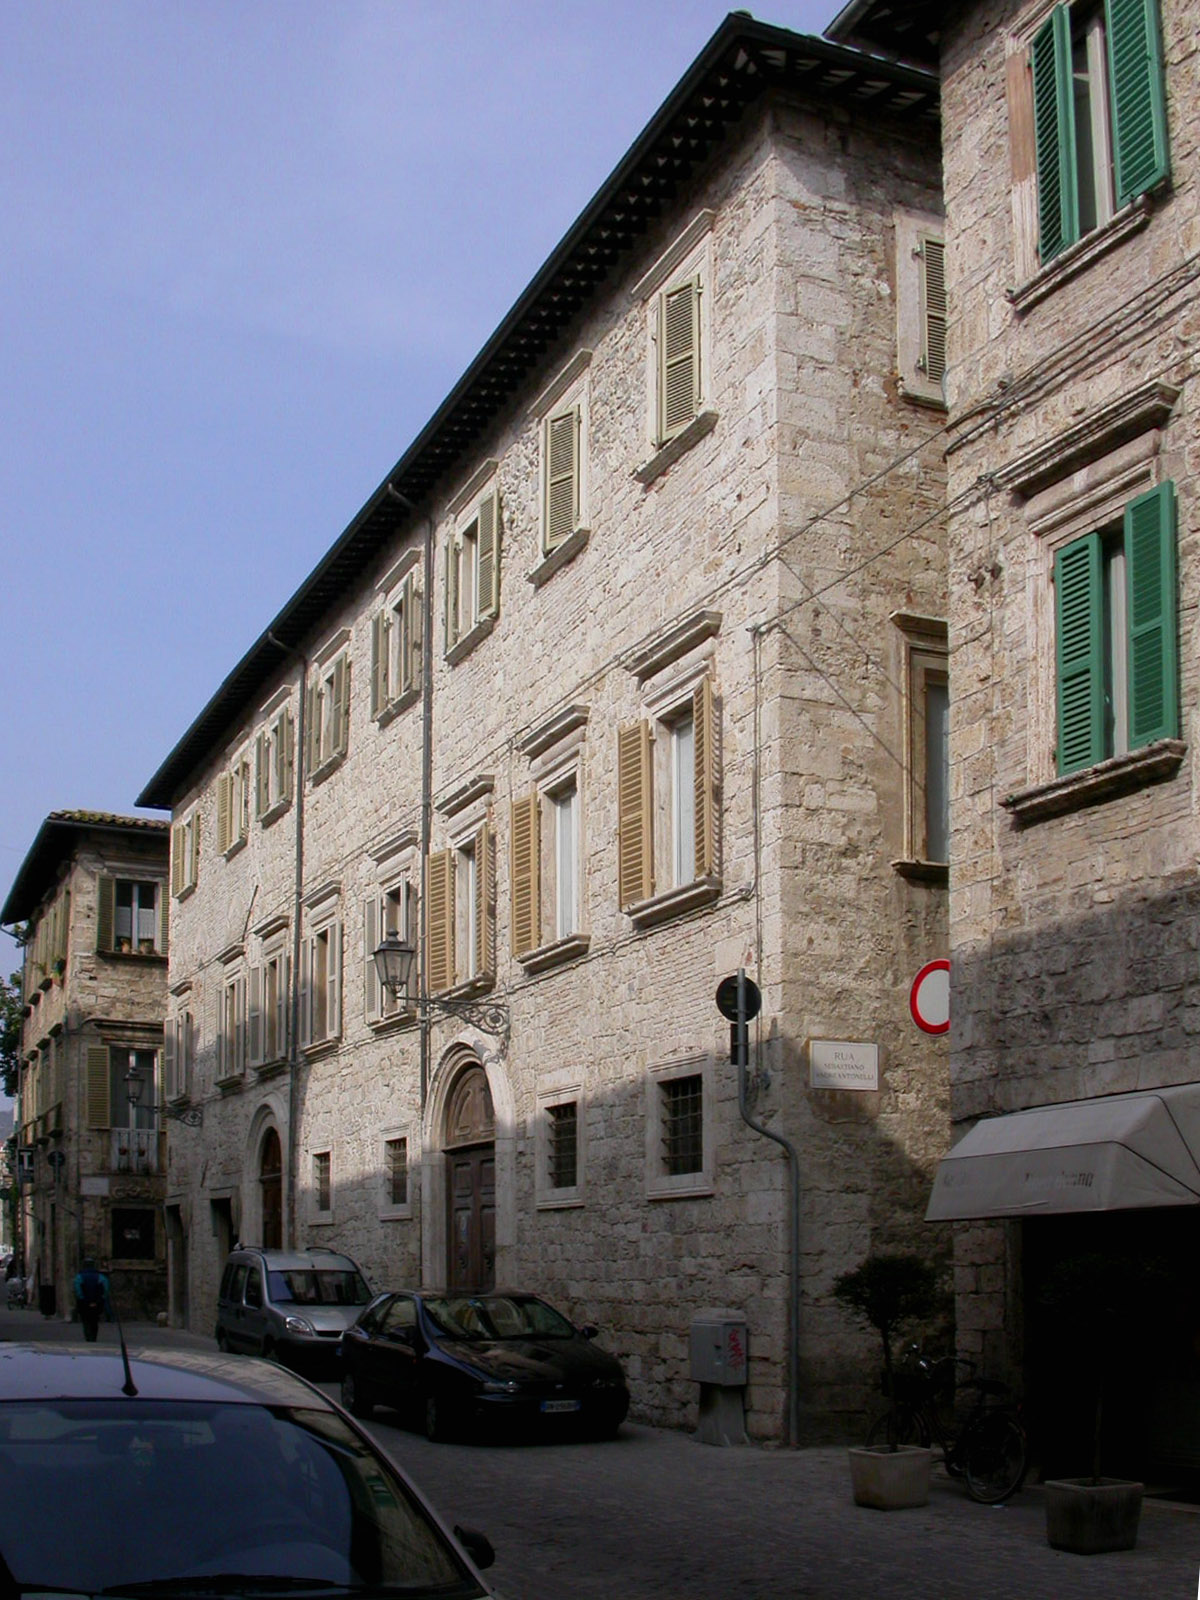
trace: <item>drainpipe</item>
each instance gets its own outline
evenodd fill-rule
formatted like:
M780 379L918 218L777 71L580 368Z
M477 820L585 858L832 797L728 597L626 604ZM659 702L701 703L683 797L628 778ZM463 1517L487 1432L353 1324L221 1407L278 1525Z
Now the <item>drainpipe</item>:
M292 971L289 1013L288 1120L286 1158L287 1199L284 1209L284 1244L287 1249L296 1249L296 1166L298 1099L298 1083L300 1068L299 1028L300 996L301 923L304 870L305 725L307 690L308 658L296 651L288 651L300 664L298 714L293 746L293 780L295 815L295 844L293 906ZM273 642L286 650L281 641L269 634Z

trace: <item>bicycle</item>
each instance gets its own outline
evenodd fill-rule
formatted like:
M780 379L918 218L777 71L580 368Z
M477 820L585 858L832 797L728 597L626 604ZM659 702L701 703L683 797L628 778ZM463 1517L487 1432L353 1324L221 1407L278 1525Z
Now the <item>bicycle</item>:
M939 1401L953 1396L959 1366L973 1373L973 1363L956 1357L928 1358L913 1344L906 1360L896 1368L891 1405L870 1427L866 1445L899 1444L935 1445L940 1449L946 1470L953 1478L964 1478L969 1495L979 1503L998 1504L1019 1490L1027 1471L1027 1441L1016 1404L1010 1399L1008 1385L996 1381L969 1377L957 1387L975 1389L975 1402L955 1435L952 1422L939 1408Z

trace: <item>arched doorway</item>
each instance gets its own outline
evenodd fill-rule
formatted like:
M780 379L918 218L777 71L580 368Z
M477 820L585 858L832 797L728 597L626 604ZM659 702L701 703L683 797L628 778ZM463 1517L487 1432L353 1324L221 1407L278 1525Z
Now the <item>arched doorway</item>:
M281 1144L277 1130L272 1127L267 1129L260 1146L259 1163L259 1179L261 1198L262 1235L261 1242L263 1249L282 1249L282 1161Z
M466 1067L453 1085L447 1103L444 1144L447 1173L448 1229L447 1286L452 1289L486 1291L495 1285L495 1120L491 1095L484 1069L477 1064Z

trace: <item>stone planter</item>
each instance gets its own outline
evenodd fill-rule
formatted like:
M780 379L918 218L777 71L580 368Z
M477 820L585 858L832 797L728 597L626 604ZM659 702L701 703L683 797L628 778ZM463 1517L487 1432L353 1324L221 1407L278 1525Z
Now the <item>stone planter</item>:
M1048 1480L1044 1484L1048 1543L1053 1548L1080 1554L1092 1554L1133 1548L1136 1542L1143 1492L1143 1484L1126 1480L1102 1478L1095 1483L1089 1478Z
M855 1447L848 1450L854 1501L858 1505L884 1510L922 1506L928 1503L932 1464L932 1450L927 1447L903 1445L893 1452L885 1447Z

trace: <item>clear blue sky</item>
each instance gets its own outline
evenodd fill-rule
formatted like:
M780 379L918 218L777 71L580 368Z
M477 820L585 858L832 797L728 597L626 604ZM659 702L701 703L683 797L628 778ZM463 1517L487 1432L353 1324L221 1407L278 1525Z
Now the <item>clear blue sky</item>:
M0 618L8 694L0 772L0 898L7 890L46 813L65 806L132 812L134 799L214 690L380 482L726 14L721 0L388 0L0 0ZM818 34L839 8L838 0L781 0L762 20ZM0 968L14 970L18 954L2 937Z

